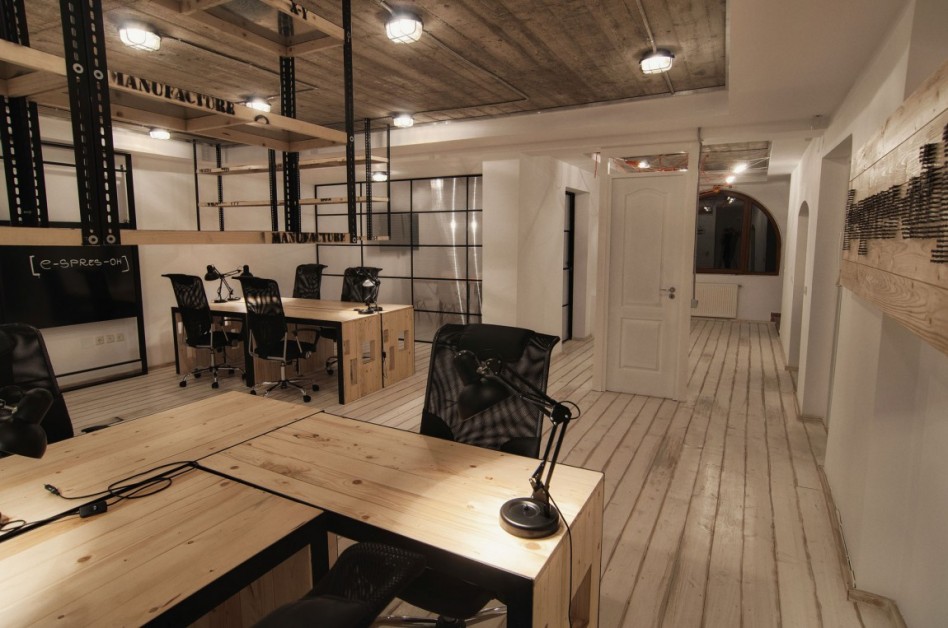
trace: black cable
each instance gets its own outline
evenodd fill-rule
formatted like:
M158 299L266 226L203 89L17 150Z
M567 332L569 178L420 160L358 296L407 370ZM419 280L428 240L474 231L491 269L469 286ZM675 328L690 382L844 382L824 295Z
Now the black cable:
M171 486L173 479L197 467L196 461L180 461L159 465L111 483L106 490L78 496L63 495L58 488L50 484L43 485L46 490L62 499L71 500L82 500L95 499L111 505L126 499L136 499L149 496L162 491ZM87 505L83 504L52 516L36 521L13 520L0 526L0 542L8 540L22 533L69 516L80 515L80 510ZM153 473L167 467L174 467L158 475L135 482L128 483L144 475ZM20 525L8 530L4 528L11 523L20 523ZM107 500L117 498L109 504Z
M44 488L51 493L63 499L70 500L77 500L97 498L108 499L119 494L123 491L149 485L162 478L160 476L147 478L138 482L127 483L144 475L150 475L161 469L168 467L177 467L165 473L170 473L187 468L196 468L196 461L177 461L156 466L113 482L104 490L82 495L63 495L58 488L50 484L45 484ZM180 474L170 476L175 477Z

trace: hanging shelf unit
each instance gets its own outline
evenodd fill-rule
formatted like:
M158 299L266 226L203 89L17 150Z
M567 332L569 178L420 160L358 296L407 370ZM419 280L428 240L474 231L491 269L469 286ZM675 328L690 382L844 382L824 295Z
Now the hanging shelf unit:
M213 141L261 147L290 154L330 146L345 146L351 156L351 128L348 133L279 114L258 112L240 103L168 85L111 69L108 73L110 107L113 121L156 127ZM219 0L159 0L151 4L195 24L237 37L253 47L283 57L294 57L343 45L345 64L351 63L349 44L345 42L345 30L290 0L256 0L260 4L292 19L294 35L279 34L261 24L244 19L239 3ZM10 98L24 97L42 106L71 113L65 58L0 38L0 95ZM325 234L270 231L156 231L121 229L122 243L143 244L337 242L350 234ZM83 234L78 228L0 227L0 245L29 243L40 245L83 244ZM223 175L269 171L269 166L249 166L202 170L200 174ZM344 157L305 159L299 168L350 166ZM272 205L269 201L238 201L201 206L230 207ZM345 202L349 199L310 199L300 199L300 205ZM347 107L351 109L351 84L347 85ZM386 158L372 158L370 163L388 163ZM371 199L386 203L388 198L375 197Z

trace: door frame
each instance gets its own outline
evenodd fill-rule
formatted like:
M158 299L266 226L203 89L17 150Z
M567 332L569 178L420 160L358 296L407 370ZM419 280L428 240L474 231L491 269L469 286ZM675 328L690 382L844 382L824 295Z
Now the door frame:
M596 300L598 304L595 315L592 389L599 391L605 390L607 359L607 349L610 345L608 334L608 313L611 294L609 278L611 267L612 180L623 178L638 178L642 175L614 172L610 172L609 164L612 158L656 154L687 153L689 157L689 167L686 173L668 173L672 176L681 176L686 190L686 198L693 198L696 205L698 196L700 145L698 141L687 142L601 148L599 166L599 216ZM685 295L693 295L694 277L694 254L696 214L693 205L682 208L680 277L676 284L681 296L682 310L679 317L676 380L673 387L675 399L684 399L686 394L688 367L688 351L690 336L690 301ZM647 173L652 178L659 173Z

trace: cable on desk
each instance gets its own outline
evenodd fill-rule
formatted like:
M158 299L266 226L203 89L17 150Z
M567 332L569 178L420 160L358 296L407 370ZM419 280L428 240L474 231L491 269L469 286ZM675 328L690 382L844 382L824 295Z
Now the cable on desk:
M108 505L113 505L125 499L136 499L149 496L165 490L172 485L173 479L197 467L196 461L179 461L160 465L113 482L104 490L84 495L72 496L63 495L58 488L50 484L43 485L46 490L62 499L71 500L96 499L93 503L83 504L47 518L31 522L20 520L12 520L0 525L0 542L6 541L28 531L67 517L78 515L84 517L106 511ZM133 480L169 467L172 469L139 481ZM11 523L20 523L17 527L6 529ZM97 503L102 502L102 509L98 510ZM108 499L117 498L109 504Z

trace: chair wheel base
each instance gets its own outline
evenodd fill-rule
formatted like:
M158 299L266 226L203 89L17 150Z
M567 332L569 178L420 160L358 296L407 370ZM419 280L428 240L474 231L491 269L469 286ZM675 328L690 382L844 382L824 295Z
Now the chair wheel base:
M213 382L211 386L214 389L218 389L219 387L219 383L217 382Z
M257 395L257 394L256 390L251 390L250 393L252 395Z
M196 372L193 374L195 378L200 378L202 374L200 372Z
M303 399L304 402L310 402L311 400L311 396L309 395L304 395L302 399Z
M179 384L179 386L183 388L187 386L187 382L185 381L180 381Z
M312 391L319 391L320 389L318 384L312 384Z

